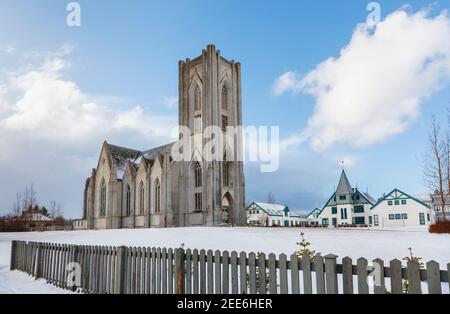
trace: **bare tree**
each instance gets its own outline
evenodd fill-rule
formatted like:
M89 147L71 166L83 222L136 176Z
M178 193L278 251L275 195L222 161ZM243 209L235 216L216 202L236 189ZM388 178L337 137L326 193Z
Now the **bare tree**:
M22 193L18 192L17 194L16 192L16 198L13 205L13 215L17 217L18 216L20 215L23 208L22 207Z
M26 186L25 189L22 202L23 202L23 206L22 204L23 209L27 209L34 208L37 204L37 194L34 188L34 184L30 184L30 186Z
M270 204L275 204L276 200L274 194L271 192L270 191L267 197L267 203Z
M429 152L425 155L424 166L424 173L428 186L434 191L436 191L441 203L441 208L444 222L446 221L445 212L446 191L444 186L446 177L446 169L448 169L446 161L446 153L447 143L443 140L439 124L436 120L435 116L433 116L431 130L429 134Z

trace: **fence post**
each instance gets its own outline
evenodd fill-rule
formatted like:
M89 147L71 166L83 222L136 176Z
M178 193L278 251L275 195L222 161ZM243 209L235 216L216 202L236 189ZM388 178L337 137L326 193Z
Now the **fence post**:
M176 294L184 294L184 270L185 272L184 265L184 249L180 248L175 250L175 269L177 278L176 283L177 281L176 290Z
M15 265L16 259L15 254L16 256L17 242L18 241L13 240L11 243L11 250L10 265L10 269L11 271L15 270Z
M117 294L123 294L125 290L125 266L126 252L126 248L125 246L121 246L117 248L116 266L115 269L115 282L114 293Z
M325 262L326 284L326 290L327 294L336 294L338 293L337 272L337 256L332 254L331 254L324 256Z

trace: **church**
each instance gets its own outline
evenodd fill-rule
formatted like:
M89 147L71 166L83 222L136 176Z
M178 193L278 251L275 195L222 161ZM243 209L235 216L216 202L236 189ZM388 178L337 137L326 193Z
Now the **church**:
M145 228L160 228L198 226L238 226L246 224L245 201L245 185L242 150L242 133L234 133L233 148L229 149L227 143L223 142L224 157L220 160L210 160L193 156L188 160L177 161L172 154L174 143L146 150L138 150L119 146L104 142L102 146L97 166L86 181L84 190L83 219L73 221L74 230ZM241 68L240 63L225 59L213 45L209 45L198 58L179 61L179 126L188 128L198 133L211 126L218 127L225 132L232 127L242 126ZM197 140L192 142L192 152L200 151L205 144L205 140Z

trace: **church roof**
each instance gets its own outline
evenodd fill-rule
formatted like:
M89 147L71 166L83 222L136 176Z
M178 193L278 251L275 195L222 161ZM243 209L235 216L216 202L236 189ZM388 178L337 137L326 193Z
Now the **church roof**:
M134 163L141 154L141 152L136 150L118 146L107 143L108 148L112 161L116 168L116 174L118 178L122 178L125 171L126 165L128 161Z
M352 194L353 192L353 190L349 181L346 175L345 170L342 170L342 173L339 182L338 187L336 191L336 194Z
M142 153L142 155L145 159L150 160L155 160L158 153L161 153L170 152L174 143L170 143L162 146L147 150Z
M169 144L158 147L144 151L141 151L119 146L111 144L105 142L111 157L111 159L116 168L116 172L117 178L123 178L126 168L127 162L131 162L133 166L137 169L142 158L151 161L155 161L158 153L170 152L171 149L174 143Z

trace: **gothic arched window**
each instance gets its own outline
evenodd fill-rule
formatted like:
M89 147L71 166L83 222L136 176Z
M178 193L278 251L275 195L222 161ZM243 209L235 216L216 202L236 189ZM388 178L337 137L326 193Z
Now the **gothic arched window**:
M223 185L226 187L230 186L229 185L229 162L227 160L226 154L224 157L223 164Z
M195 111L200 111L202 108L202 99L201 90L199 86L197 85L195 89Z
M158 179L156 179L155 184L155 211L156 213L160 213L161 207L161 193L160 180Z
M105 216L106 214L106 191L107 193L106 184L104 178L103 178L101 182L100 195L100 216Z
M141 180L139 188L139 206L141 216L143 213L144 215L144 204L145 188L144 184Z
M201 166L199 162L196 162L195 167L195 187L202 187L202 170Z
M131 189L129 184L127 184L126 197L126 212L129 217L131 214Z
M226 86L223 86L221 95L222 109L224 110L228 110L228 91Z

